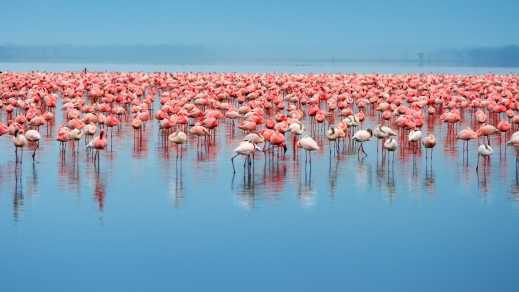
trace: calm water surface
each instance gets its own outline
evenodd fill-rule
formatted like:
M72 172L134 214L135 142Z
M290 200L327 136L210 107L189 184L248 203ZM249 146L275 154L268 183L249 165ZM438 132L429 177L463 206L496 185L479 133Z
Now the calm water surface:
M114 131L113 150L101 154L100 171L95 170L82 147L77 155L68 149L65 157L60 156L55 138L56 128L42 145L35 164L31 163L29 151L25 152L23 166L16 167L10 138L0 137L0 291L412 291L518 291L519 285L516 268L519 257L519 188L515 173L513 151L498 148L498 137L492 141L496 151L491 162L476 177L475 166L475 145L471 144L468 166L462 161L461 145L446 142L447 130L431 120L425 128L435 133L441 142L435 149L431 169L426 168L424 152L415 157L408 151L397 151L394 167L383 166L377 157L375 141L367 145L368 158L360 162L347 143L339 155L330 157L327 146L314 156L311 172L305 169L303 160L293 161L291 149L280 163L265 163L262 155L256 156L254 176L244 177L241 160L237 160L237 173L233 177L230 159L232 149L242 134L227 125L221 125L214 146L197 148L195 140L190 140L182 160L177 162L175 147L164 148L160 142L157 124L149 124L141 143L132 139L132 129L126 125Z
M386 63L366 62L339 62L335 63L325 62L262 62L222 64L217 63L213 64L187 64L183 65L177 64L117 64L95 63L90 64L72 63L4 63L0 62L0 71L13 71L17 72L24 71L29 72L34 70L37 71L60 72L65 71L80 71L86 68L91 71L151 72L249 72L260 73L269 72L292 73L383 73L387 74L394 73L442 73L477 74L495 73L504 74L515 74L519 73L519 67L474 67L462 66L430 65L421 66L415 63L396 63L390 62Z

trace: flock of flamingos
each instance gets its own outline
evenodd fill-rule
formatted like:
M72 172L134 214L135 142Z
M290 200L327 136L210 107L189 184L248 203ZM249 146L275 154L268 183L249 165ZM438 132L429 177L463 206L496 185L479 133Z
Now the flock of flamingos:
M182 159L182 148L188 145L203 149L216 142L217 128L224 123L242 132L242 140L234 149L230 164L236 173L235 158L243 158L244 173L254 171L254 161L261 155L267 160L278 161L286 158L288 149L297 160L300 151L304 151L305 165L311 167L312 152L326 147L331 159L346 143L354 148L358 159L364 159L368 154L364 148L364 143L377 143L377 156L389 163L397 149L401 148L416 154L426 149L426 161L432 161L437 138L423 125L429 120L439 120L446 125L448 137L462 141L464 159L469 156L469 143L477 144L477 172L481 161L491 159L495 147L505 143L516 150L516 174L519 163L519 75L478 75L414 74L410 75L306 74L178 73L93 73L84 72L48 73L0 73L0 136L11 137L16 163L22 163L24 151L30 152L33 160L37 159L40 139L56 122L56 115L63 115L63 122L52 136L61 153L86 151L95 166L99 167L100 151L112 151L112 129L128 123L133 129L134 142L142 138L143 129L152 123L157 123L163 145L177 148L177 159ZM366 119L369 115L377 122L368 129ZM460 124L472 126L461 129Z

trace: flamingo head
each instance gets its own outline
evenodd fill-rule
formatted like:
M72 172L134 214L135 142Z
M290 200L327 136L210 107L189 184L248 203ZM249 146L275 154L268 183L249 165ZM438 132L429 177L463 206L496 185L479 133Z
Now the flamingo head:
M263 152L266 150L264 149L265 147L262 148L258 146L258 145L253 143L256 151L260 151Z

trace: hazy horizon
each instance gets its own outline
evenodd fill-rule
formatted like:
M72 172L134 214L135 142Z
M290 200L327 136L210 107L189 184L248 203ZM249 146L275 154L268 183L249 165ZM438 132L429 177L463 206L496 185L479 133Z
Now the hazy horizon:
M43 2L29 0L19 3L10 2L3 4L8 12L0 20L0 34L2 44L50 46L56 45L91 46L116 45L174 45L197 46L244 56L301 58L311 56L315 58L344 57L365 58L414 56L419 51L481 47L498 47L519 43L519 36L515 33L519 20L515 15L519 8L519 2L501 0L492 2L482 1L445 1L441 2L421 1L386 1L376 0L363 3L348 1L261 1L241 1L237 3L230 1L191 1L187 2L171 1L138 2L93 0L86 3L58 0Z

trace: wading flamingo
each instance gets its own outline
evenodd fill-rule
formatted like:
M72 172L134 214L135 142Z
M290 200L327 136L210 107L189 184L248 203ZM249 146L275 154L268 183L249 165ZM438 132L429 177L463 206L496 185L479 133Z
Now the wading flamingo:
M24 134L21 134L18 128L16 128L14 134L13 140L13 144L15 147L15 161L18 162L23 163L23 149L27 144L27 140ZM20 149L21 153L21 157L19 161L18 154L18 149Z
M358 149L358 158L360 158L360 155L361 151L364 155L364 157L367 157L368 156L364 149L363 144L371 139L372 135L372 130L368 128L367 130L360 130L354 133L352 140L355 142L359 142L360 144L359 148Z
M476 172L478 172L479 166L479 162L481 157L483 157L485 161L489 159L493 152L493 150L491 146L487 144L481 144L478 148L478 159L476 168Z
M26 139L31 143L34 144L34 150L32 156L33 161L34 163L35 159L36 152L39 147L39 140L40 142L41 137L40 133L36 130L30 129L32 130L28 130L25 134Z
M311 157L311 153L312 151L316 151L320 149L316 141L312 138L308 136L301 139L296 142L296 147L299 147L305 150L305 162L306 164L309 159L310 167L312 162Z

